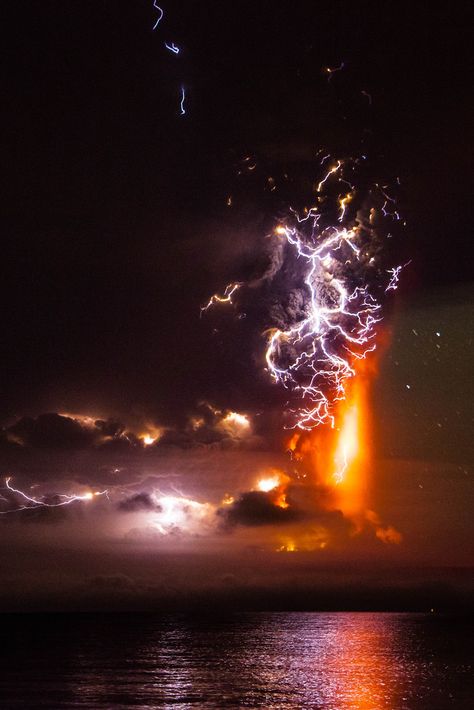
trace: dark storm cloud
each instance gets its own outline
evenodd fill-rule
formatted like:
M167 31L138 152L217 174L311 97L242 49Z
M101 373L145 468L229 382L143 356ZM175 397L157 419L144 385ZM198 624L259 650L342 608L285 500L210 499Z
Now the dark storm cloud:
M0 524L20 523L21 524L36 524L40 525L47 524L59 524L67 521L77 520L82 514L80 502L76 502L74 510L69 506L58 506L61 499L56 495L52 495L44 498L45 505L28 507L18 510L18 503L12 502L12 506L11 510L16 511L8 514L0 516Z
M225 527L233 527L238 525L247 526L282 525L298 521L304 517L304 513L291 507L283 508L277 505L272 499L271 495L258 491L250 491L242 494L239 499L227 507L219 509L217 514L222 518Z
M216 514L220 521L222 531L228 531L240 527L267 527L279 528L290 525L294 529L303 525L305 531L309 530L323 532L331 538L333 542L348 541L354 530L354 525L341 511L334 508L327 496L327 491L321 490L311 485L303 485L299 484L289 486L286 490L285 502L287 507L281 507L280 493L281 489L268 492L254 491L243 492L236 501L218 509Z
M112 454L118 454L135 450L150 451L169 448L186 449L209 447L260 449L266 445L265 438L261 433L254 433L250 421L247 427L240 427L231 420L227 422L226 417L233 412L228 409L216 409L208 403L198 403L184 419L184 423L174 428L161 428L159 423L152 423L142 417L140 421L132 422L132 431L121 421L115 418L103 419L80 415L68 415L55 412L41 414L36 417L25 416L0 431L0 448L5 450L26 449L63 450L67 451L93 449L99 449ZM144 438L147 431L158 432L151 435L157 439L151 444L145 445Z
M38 418L24 417L6 430L7 438L22 445L37 448L56 448L65 449L84 448L94 443L94 432L84 427L74 419L62 416L56 413L39 414Z
M121 435L125 432L125 428L123 424L118 420L110 419L106 421L99 419L94 422L96 428L100 431L102 435L111 438L115 438Z
M78 418L53 412L38 415L37 417L21 417L14 424L2 429L0 441L4 447L18 447L35 449L66 450L76 450L102 446L115 442L130 447L139 443L135 435L125 431L123 424L116 420L110 419L106 421L92 418Z

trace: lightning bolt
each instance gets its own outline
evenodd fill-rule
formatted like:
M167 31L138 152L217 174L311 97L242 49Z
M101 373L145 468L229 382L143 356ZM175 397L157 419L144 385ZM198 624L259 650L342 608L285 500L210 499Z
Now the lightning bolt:
M156 0L154 0L153 3L153 7L159 12L159 16L156 20L155 24L152 29L154 30L152 31L156 30L156 29L163 18L164 14L164 10L157 4Z
M387 270L387 272L390 276L389 282L385 290L385 294L389 291L394 291L397 289L402 269L409 265L411 262L411 260L405 264L397 266Z
M321 193L324 186L329 177L336 172L342 167L342 162L338 160L336 165L330 168L330 169L326 175L319 183L317 187L317 193Z
M239 282L235 282L229 284L225 287L223 295L215 294L211 296L208 302L205 306L201 307L201 314L206 311L214 305L218 303L223 304L232 304L232 297L235 292L240 288L241 284Z
M169 44L165 42L165 47L172 52L177 55L180 51L179 47L178 47L173 43Z
M100 496L107 495L107 490L93 492L89 491L83 494L58 494L56 497L61 500L55 503L49 503L43 499L35 498L29 495L20 489L14 487L11 483L12 477L10 476L5 478L5 488L23 501L24 501L19 507L6 510L0 512L2 515L40 507L53 508L65 506L80 501L89 501L96 497Z
M180 115L185 115L186 113L186 111L184 107L184 104L186 96L184 87L181 87L181 91L180 108Z

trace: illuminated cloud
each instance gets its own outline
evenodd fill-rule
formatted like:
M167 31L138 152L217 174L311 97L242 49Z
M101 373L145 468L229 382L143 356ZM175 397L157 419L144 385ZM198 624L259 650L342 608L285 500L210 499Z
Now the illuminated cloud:
M213 526L215 511L214 507L208 503L202 503L180 495L168 495L154 494L153 498L156 502L157 513L152 520L152 525L161 535L180 534L196 535L201 534Z
M223 416L218 425L228 434L232 437L239 438L248 434L251 426L249 418L244 414L240 414L236 412L230 411Z
M139 434L139 437L138 437L145 447L149 447L154 445L158 443L163 435L166 429L157 427L152 424L148 424L145 431Z
M268 492L273 490L280 485L280 481L278 476L274 476L269 478L264 478L258 481L257 488L262 492Z
M10 448L61 450L102 449L112 452L132 450L149 450L166 447L191 448L195 446L252 447L259 448L262 444L262 438L253 435L249 416L229 410L220 411L205 403L198 406L197 413L191 415L183 428L163 426L147 421L128 426L114 418L98 418L91 415L49 412L35 417L22 417L14 423L0 431L0 448Z

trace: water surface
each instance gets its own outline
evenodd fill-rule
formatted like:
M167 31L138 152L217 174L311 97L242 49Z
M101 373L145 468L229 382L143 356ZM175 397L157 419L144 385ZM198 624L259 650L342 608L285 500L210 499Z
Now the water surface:
M0 707L5 708L119 708L171 708L179 710L190 708L319 708L323 710L420 710L460 710L473 707L472 628L463 620L419 614L345 613L295 613L244 613L214 618L185 615L158 616L145 614L9 615L1 617L1 638Z

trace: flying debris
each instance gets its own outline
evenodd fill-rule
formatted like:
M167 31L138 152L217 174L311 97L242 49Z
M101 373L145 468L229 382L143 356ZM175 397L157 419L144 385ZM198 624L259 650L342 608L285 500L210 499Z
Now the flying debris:
M328 76L328 81L330 81L332 77L333 74L340 71L345 67L345 63L341 62L339 66L333 67L324 67L323 70Z

